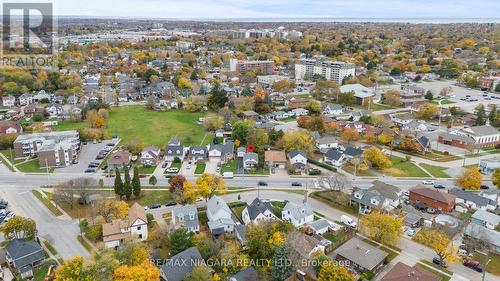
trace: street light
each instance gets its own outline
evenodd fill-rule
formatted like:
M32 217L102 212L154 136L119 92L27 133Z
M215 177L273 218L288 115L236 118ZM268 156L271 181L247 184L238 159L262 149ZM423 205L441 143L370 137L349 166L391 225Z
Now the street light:
M488 259L488 260L485 264L483 271L482 277L482 281L486 280L485 279L486 269L488 265L491 261L491 259Z

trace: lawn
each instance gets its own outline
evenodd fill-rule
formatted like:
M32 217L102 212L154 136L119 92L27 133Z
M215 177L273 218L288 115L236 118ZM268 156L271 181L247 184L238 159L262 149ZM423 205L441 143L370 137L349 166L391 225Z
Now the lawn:
M489 258L492 261L488 264L487 268L487 272L497 276L500 276L500 255L490 254ZM482 266L484 264L486 260L486 256L483 255L478 253L475 253L474 257L477 261L481 262Z
M154 170L155 172L156 166L157 165L149 166L150 167L143 166L142 165L138 167L139 174L153 174Z
M16 168L20 171L26 173L46 173L47 170L45 168L41 168L39 164L39 160L37 159L33 159L26 162L19 164L16 165ZM51 173L55 170L53 168L49 168L49 173Z
M373 173L369 170L360 170L358 169L356 173L356 176L367 177L373 177L377 175ZM342 167L342 170L344 170L344 171L353 175L354 175L354 166L349 164L347 164Z
M445 268L438 266L440 265L435 264L431 261L426 260L422 259L419 261L424 264L428 265L432 267L440 270L444 272L449 274L450 275L454 275L452 274L454 273L449 270Z
M335 232L327 232L322 235L324 238L330 241L334 244L343 239L344 239L344 237L348 235L348 233L343 231L339 231Z
M143 206L150 206L155 203L164 204L171 201L173 199L172 198L171 194L167 191L143 191L144 195L137 200L132 200L131 199L130 204L134 204L132 203L136 202Z
M182 162L172 162L169 167L170 168L176 168L180 169L182 165Z
M52 204L52 203L48 198L44 197L43 196L40 192L36 190L32 190L33 195L40 201L52 212L54 216L59 216L63 214L57 207Z
M277 217L281 217L282 215L282 211L286 204L286 202L284 201L271 201L273 207L273 211L274 213Z
M36 268L33 272L33 280L38 281L44 281L47 275L49 267L51 264L49 263L47 263L43 265Z
M135 138L147 145L154 145L162 147L176 135L184 145L200 145L201 142L206 143L212 141L210 136L205 137L205 132L201 126L197 124L198 118L205 115L201 113L190 113L185 111L177 110L165 112L152 111L147 109L143 106L125 106L121 107L114 107L110 110L107 127L109 135L118 135L123 141L124 145L130 140ZM87 125L83 122L78 123L64 122L54 128L57 130L67 130L84 128Z
M228 204L232 211L240 221L241 222L242 222L242 218L241 218L243 210L246 208L246 203L242 202L233 202Z
M441 281L447 281L451 279L452 278L448 276L430 268L421 263L417 263L415 266L432 273L440 277L441 279Z
M450 176L444 172L448 168L437 166L431 165L429 164L421 163L420 166L430 173L433 177L440 178L449 178Z
M391 157L392 167L388 169L384 169L382 172L389 175L393 176L404 177L426 177L430 176L421 169L421 168L414 164L408 161L405 161L401 158L394 156Z
M221 174L225 172L231 172L235 173L236 171L236 160L232 160L227 163L222 165L221 168Z
M350 200L350 196L348 194L335 191L316 191L311 193L310 193L309 197L321 201L329 206L340 210L350 214L354 216L358 216L358 206L354 204L353 205L349 205Z
M206 164L204 163L200 163L196 164L195 172L193 173L198 174L203 174L205 170L206 166Z

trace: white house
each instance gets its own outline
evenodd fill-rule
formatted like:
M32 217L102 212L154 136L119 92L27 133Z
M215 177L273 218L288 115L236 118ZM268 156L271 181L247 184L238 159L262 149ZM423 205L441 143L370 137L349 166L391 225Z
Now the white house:
M46 110L49 114L49 118L56 118L63 113L63 108L61 105L55 104L51 104L46 107Z
M250 169L255 168L258 166L259 160L258 154L253 152L248 152L244 154L243 159L243 167L246 169Z
M15 97L11 95L7 95L9 96L3 96L2 101L3 106L6 107L13 107L15 105L15 101L16 101Z
M337 116L342 114L343 113L343 109L342 105L336 104L327 103L323 108L322 112L324 115L333 116Z
M338 167L342 166L347 159L347 157L340 151L336 149L330 149L325 153L324 158L324 162L329 163L334 166Z
M297 109L293 109L290 113L290 115L298 117L301 116L305 116L309 115L309 111L307 109L301 108L295 108Z
M500 221L500 216L493 213L482 210L477 210L471 217L471 222L485 227L489 229L495 230L498 225L499 225Z
M463 190L458 188L453 188L448 192L456 196L455 202L464 204L468 209L473 210L495 211L498 205L498 203L494 200L489 199L467 190Z
M19 103L21 106L25 106L31 104L33 101L33 95L29 93L25 93L19 96Z
M129 213L126 219L120 220L115 220L111 223L107 223L102 226L103 240L106 248L115 248L119 247L124 240L128 238L136 238L141 241L145 241L148 237L147 218L143 207L137 203L135 203L129 208Z
M305 224L312 222L314 219L314 214L312 210L305 204L301 205L297 205L290 202L288 202L285 206L282 211L282 219L291 223L296 227L300 227Z
M331 148L336 149L338 149L338 139L332 136L323 136L325 137L318 138L316 141L316 146L318 150L322 151L326 151Z
M225 232L233 232L235 224L232 218L232 213L230 209L224 200L219 197L215 195L208 200L207 205L207 211L208 225L213 235L217 235L221 234Z
M188 205L179 205L172 209L172 223L176 228L183 227L192 232L198 233L200 229L199 225L198 214L196 206L187 204Z
M326 219L323 218L309 223L307 225L315 234L319 234L320 235L325 233L331 230L334 231L338 231L342 228L341 226Z
M144 165L153 165L157 164L160 159L160 148L159 148L155 146L151 146L144 148L141 152L140 158L140 162Z
M256 223L263 221L276 220L274 219L278 219L272 211L272 207L271 203L266 201L262 201L258 198L255 198L252 203L246 206L242 213L242 219L245 224Z
M50 102L52 98L52 96L44 91L45 90L42 90L37 93L37 94L33 96L32 101L37 103L41 102L45 100Z
M297 168L304 169L307 165L307 159L306 154L302 151L298 149L295 149L288 153L288 155L289 163Z

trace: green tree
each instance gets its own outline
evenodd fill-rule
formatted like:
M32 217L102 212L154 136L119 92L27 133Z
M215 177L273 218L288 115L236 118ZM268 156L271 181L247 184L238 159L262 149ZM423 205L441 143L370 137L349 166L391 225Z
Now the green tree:
M141 184L139 175L139 171L137 166L135 166L134 169L133 173L132 186L134 195L137 199L140 196L141 192Z
M182 227L172 231L167 237L167 239L166 243L171 255L174 255L187 249L193 246L193 241L194 233L183 227Z
M154 175L150 175L152 176L149 178L149 184L155 186L157 183L157 179Z
M4 235L7 240L19 239L31 240L35 239L37 232L36 225L35 221L29 218L25 218L20 216L15 216L8 221L1 229L1 230Z
M121 176L121 175L118 169L115 169L115 174L114 187L115 195L119 196L120 199L125 195L123 182Z
M130 174L129 169L125 164L124 169L124 176L125 180L124 185L124 194L127 200L130 200L131 197L133 192L133 187L132 189Z
M221 88L220 84L216 83L209 95L208 100L208 106L209 106L214 109L223 108L228 101L228 99L226 91L222 88Z
M500 168L498 169L496 169L492 175L491 178L493 185L494 185L498 188L500 188Z
M425 98L430 101L431 101L435 98L434 97L433 93L429 90L428 90L425 95Z
M356 99L353 92L346 92L348 93L344 93L340 94L337 100L338 103L341 104L349 106L355 104L356 100Z
M477 126L481 126L485 124L486 122L486 118L487 118L484 106L483 104L479 104L476 108L475 110L476 116L475 125Z
M492 126L496 126L497 121L498 119L498 115L497 108L496 104L493 104L491 108L491 110L488 117L489 121Z
M193 270L185 277L184 281L212 281L212 278L211 273L208 267L204 265L198 265L193 268Z
M282 281L287 279L294 271L293 266L289 257L287 248L282 244L277 250L273 258L272 263L271 274L272 280L278 281Z

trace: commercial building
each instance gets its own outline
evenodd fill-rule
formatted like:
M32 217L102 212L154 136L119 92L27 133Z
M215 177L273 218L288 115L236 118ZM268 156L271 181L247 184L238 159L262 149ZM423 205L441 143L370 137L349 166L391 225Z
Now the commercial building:
M477 126L456 130L449 133L441 133L438 137L438 142L441 143L464 148L471 145L477 148L494 147L500 144L500 131L497 129L489 125L485 125L481 126Z
M355 77L355 68L354 64L350 63L335 61L329 61L317 59L300 59L295 64L295 77L297 80L312 79L314 75L319 75L323 77L327 80L331 80L337 82L340 86L345 78L350 76Z
M481 159L478 167L480 172L484 174L492 174L495 170L500 168L500 157L493 157L495 158L487 159Z
M257 70L261 72L258 74L266 75L270 75L274 73L274 61L270 60L255 60L251 61L245 60L231 59L229 65L231 72L235 72L237 74L243 74L248 71L253 70Z
M38 156L40 167L64 167L70 165L78 156L80 145L79 134L75 129L70 131L53 132L43 133L38 133L18 136L13 145L15 158L31 157Z

